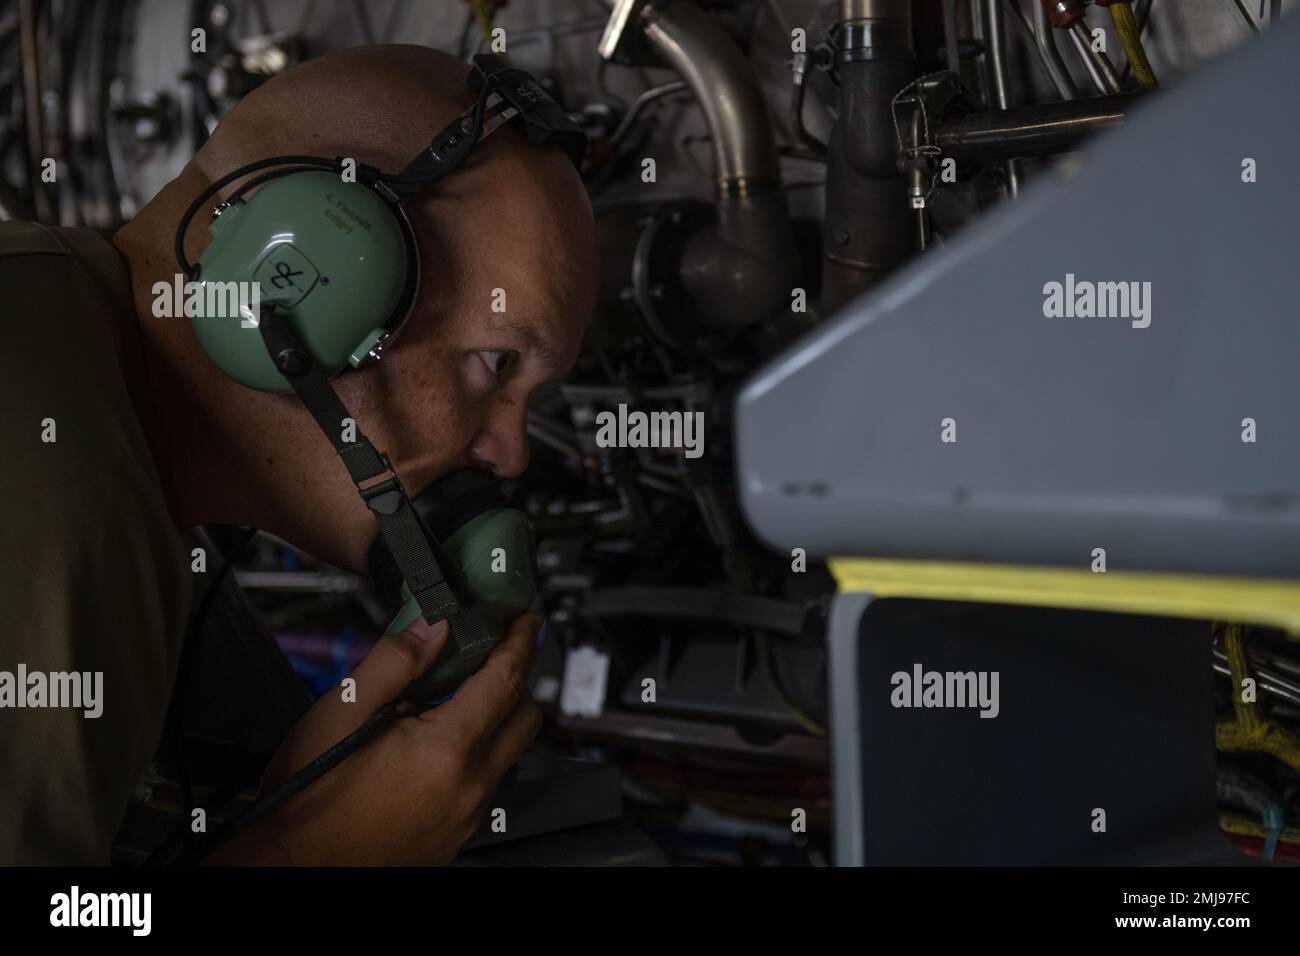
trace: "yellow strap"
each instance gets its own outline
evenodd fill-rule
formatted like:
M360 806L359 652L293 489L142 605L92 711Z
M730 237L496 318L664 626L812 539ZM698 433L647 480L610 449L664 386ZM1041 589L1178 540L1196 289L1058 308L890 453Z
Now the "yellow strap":
M1129 571L1095 572L1079 569L885 559L833 558L828 563L841 592L863 592L878 596L1060 607L1228 621L1281 628L1293 639L1300 639L1300 581L1235 578Z

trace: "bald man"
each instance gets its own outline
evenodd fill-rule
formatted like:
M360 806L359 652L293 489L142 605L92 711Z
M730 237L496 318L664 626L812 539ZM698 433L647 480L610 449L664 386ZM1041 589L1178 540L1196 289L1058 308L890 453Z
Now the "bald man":
M174 282L173 239L182 212L210 182L247 162L280 155L345 156L393 173L476 99L466 87L467 65L430 49L383 45L322 56L273 79L239 103L185 169L107 243L91 230L0 223L0 288L9 307L0 340L4 465L0 496L5 529L0 548L0 781L0 863L104 863L131 790L156 749L179 657L189 599L188 560L177 531L203 524L255 525L334 565L362 574L377 526L335 453L297 397L249 390L223 375L200 349L187 318L155 318L153 284ZM515 476L527 465L526 408L531 390L564 374L576 357L596 286L592 214L579 176L559 148L533 146L505 126L480 143L461 168L406 204L420 249L421 285L408 323L380 361L343 374L333 384L348 410L414 493L454 469L472 467ZM417 718L403 720L217 854L216 863L445 863L475 829L494 786L541 727L526 682L538 621L532 615L516 621L500 646L451 701ZM328 693L296 726L265 773L265 791L345 736L431 664L447 637L445 624L419 626L381 641L356 671L358 702ZM197 260L208 238L199 216L184 239L189 259ZM51 692L59 674L82 676L80 702ZM508 315L490 311L495 288L508 291ZM32 692L31 673L47 678L39 703Z

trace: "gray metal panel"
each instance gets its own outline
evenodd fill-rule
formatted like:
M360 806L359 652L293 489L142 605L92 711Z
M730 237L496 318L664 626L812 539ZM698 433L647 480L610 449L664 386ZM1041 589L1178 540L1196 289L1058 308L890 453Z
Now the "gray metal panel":
M1293 165L1300 152L1300 125L1273 105L1290 83L1300 39L1300 18L1293 16L1173 90L1161 91L1123 128L1092 142L1074 178L1039 182L944 246L927 253L757 374L737 399L737 449L743 509L756 532L772 545L811 552L1086 566L1094 546L1107 548L1109 567L1276 576L1300 576L1300 329L1296 231L1300 202ZM1135 329L1127 319L1045 318L1043 286L1068 274L1090 281L1151 281L1152 322ZM957 423L957 443L940 442L940 421L951 416ZM1258 161L1258 183L1241 182L1242 158ZM1258 421L1258 443L1241 442L1241 421Z
M866 829L863 763L864 755L861 734L861 688L859 682L859 644L862 618L874 598L866 593L839 594L833 600L827 633L831 711L832 772L834 792L833 823L833 862L835 866L863 866L865 862L865 843Z

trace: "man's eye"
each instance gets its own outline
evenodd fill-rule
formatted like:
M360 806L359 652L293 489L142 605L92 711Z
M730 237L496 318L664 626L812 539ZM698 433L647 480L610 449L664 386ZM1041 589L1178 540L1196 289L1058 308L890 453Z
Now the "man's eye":
M480 351L478 354L490 373L495 377L500 377L509 367L512 356L510 351Z

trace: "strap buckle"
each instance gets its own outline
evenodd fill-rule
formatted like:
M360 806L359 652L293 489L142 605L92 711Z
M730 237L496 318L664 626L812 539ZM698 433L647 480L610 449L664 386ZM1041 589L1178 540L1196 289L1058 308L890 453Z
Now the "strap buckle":
M371 511L387 516L395 514L401 506L404 495L402 485L386 453L377 452L385 471L364 480L383 479L364 486L358 484L358 492Z

